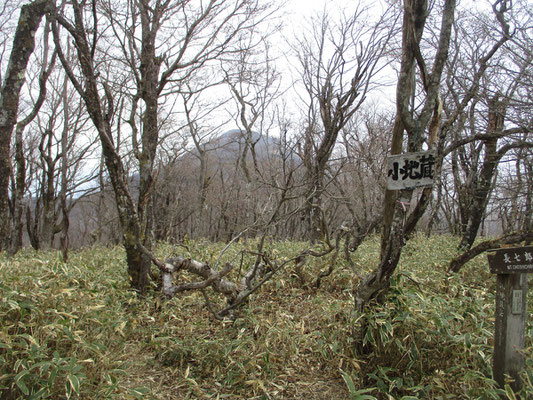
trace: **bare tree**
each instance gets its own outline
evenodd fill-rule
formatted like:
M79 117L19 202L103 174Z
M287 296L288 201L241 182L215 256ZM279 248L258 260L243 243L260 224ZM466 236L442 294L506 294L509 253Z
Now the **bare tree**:
M392 128L392 120L388 113L373 107L365 107L356 118L352 119L345 127L342 132L343 165L340 174L333 182L340 195L340 199L343 204L344 221L337 222L350 228L348 235L353 237L347 248L353 253L366 236L377 228L382 219L382 210L374 205L383 203L386 173L385 168L387 155L390 144L390 136L386 135Z
M234 110L231 115L239 129L240 134L238 140L239 147L235 165L242 173L244 184L244 193L243 206L240 224L245 226L254 225L261 217L261 213L268 200L268 195L263 196L269 189L276 186L271 181L270 171L272 152L269 148L277 141L272 136L272 129L275 125L273 118L274 112L273 104L282 93L280 89L280 75L274 65L274 61L271 55L271 47L266 38L259 36L260 40L257 44L245 43L238 59L235 64L225 70L225 81L230 91L235 104ZM251 236L255 233L248 231Z
M58 50L59 57L73 84L83 98L90 116L98 132L106 165L114 192L127 256L128 270L133 288L141 292L147 289L151 261L147 254L151 240L151 203L154 180L154 167L159 139L162 108L160 102L179 90L179 84L200 68L208 68L213 60L225 54L232 54L234 41L241 35L245 35L265 17L267 6L245 0L230 3L218 0L211 0L201 7L187 1L144 2L128 2L124 10L117 10L113 3L103 3L101 9L95 0L89 4L79 2L75 0L70 5L72 20L65 11L55 14L54 39L59 49L63 48L58 26L63 27L74 41L78 54L78 65L71 65L65 57L62 51ZM128 122L130 127L133 151L137 162L139 180L137 199L132 195L123 161L113 140L112 124L117 112L111 83L105 80L99 70L107 68L113 70L110 61L123 63L114 74L120 75L127 74L133 87L120 88L126 97L131 116ZM102 29L113 35L103 35L105 43L99 33Z
M28 159L29 167L29 176L33 176L33 184L26 188L26 193L31 194L31 199L26 201L27 229L32 246L38 249L48 249L53 246L55 236L62 231L64 240L68 231L64 227L68 220L70 211L81 198L92 190L88 182L93 179L92 169L87 161L95 147L88 128L89 123L84 107L76 93L68 84L68 78L57 68L48 79L49 86L46 97L34 122L28 126L25 138ZM17 164L17 174L26 172L22 170L22 164Z
M443 110L446 118L439 130L437 150L439 161L442 170L446 169L446 174L437 174L436 179L437 193L437 201L433 208L429 224L429 229L441 208L448 219L448 227L456 234L461 234L461 229L456 221L456 213L454 208L447 204L446 199L452 199L460 204L465 200L461 190L455 191L447 187L447 174L452 175L457 182L456 168L457 150L469 146L474 146L475 140L475 131L468 140L460 140L468 127L468 117L479 102L480 89L493 59L501 51L502 47L509 39L509 26L505 20L505 14L508 10L508 6L505 2L498 7L497 1L493 7L493 14L496 18L496 27L490 20L491 15L480 14L473 15L471 10L460 10L454 24L451 53L446 65L446 76L444 81ZM451 163L444 160L451 152L452 156Z
M15 179L13 183L12 198L13 229L10 253L14 254L21 249L23 234L24 196L26 192L26 161L24 153L24 144L23 137L24 130L36 117L41 107L45 101L47 93L47 81L55 65L56 55L54 51L49 61L49 41L50 27L47 23L43 36L42 59L40 69L38 76L38 96L34 101L31 109L24 118L17 123L15 133L15 144L14 155L16 167Z
M477 101L472 103L469 112L469 122L465 130L470 133L470 137L476 137L481 112L488 114L486 118L485 138L479 134L479 140L455 151L457 155L453 158L454 174L458 193L463 236L459 246L459 251L466 251L472 246L484 217L492 194L499 179L498 172L505 173L502 168L498 168L501 161L509 154L519 149L532 148L531 134L532 128L530 120L522 117L527 114L523 101L524 94L531 85L531 71L533 58L530 51L524 51L531 39L517 28L511 37L509 24L503 17L504 9L500 8L496 13L506 40L502 47L500 56L493 61L494 66L487 70L487 74ZM512 13L509 19L517 26L516 13ZM528 25L527 21L520 20Z
M20 92L24 82L26 69L29 58L34 49L36 32L43 16L53 5L49 0L37 0L21 7L19 19L13 42L6 74L1 84L0 95L0 220L8 222L8 200L9 196L8 189L11 169L10 160L10 149L13 129L17 121ZM7 246L5 242L9 235L9 224L3 223L0 229L0 251Z
M431 148L436 147L437 131L440 124L440 106L439 93L442 73L447 59L456 4L454 0L443 1L441 23L437 39L438 46L431 60L432 65L430 70L428 56L423 56L420 45L429 14L428 0L405 0L403 12L402 43L402 56L396 94L396 115L392 135L391 154L399 154L403 150L405 133L407 134L407 150L411 152L420 151L424 142ZM390 279L396 268L404 245L426 208L431 194L431 189L424 189L416 204L407 216L402 205L411 202L414 190L403 190L398 193L387 189L384 202L384 220L380 261L378 266L362 280L355 295L356 309L361 310L369 300L386 291L390 284ZM415 74L417 70L422 86L422 92L415 109ZM433 10L441 5L434 4Z
M223 96L222 99L215 99L209 92L212 85L219 85L223 83L224 76L220 76L220 80L210 81L209 86L202 82L198 85L197 81L194 89L191 85L187 85L187 91L182 91L181 95L183 99L183 103L186 123L190 137L194 145L193 151L191 153L198 161L197 191L195 223L191 230L192 235L206 236L212 221L204 222L206 213L208 192L216 171L211 171L209 159L210 155L217 151L217 147L215 137L226 124L227 120L222 116L221 109L227 101L227 96ZM213 123L212 114L220 114L220 119Z
M530 111L524 101L531 86L531 74L532 58L530 48L532 39L525 32L531 20L531 13L524 11L522 2L514 2L515 9L511 9L506 2L496 2L493 8L499 27L500 40L496 41L493 49L498 48L497 57L492 57L491 66L485 66L485 75L481 75L476 94L459 124L462 129L454 131L453 140L444 152L451 152L451 164L457 201L454 205L457 210L462 238L459 247L460 254L450 263L450 270L458 271L465 262L491 243L497 245L498 240L489 241L472 249L474 241L491 211L497 209L502 221L509 220L503 216L510 202L515 216L519 202L523 202L526 210L529 196L525 191L519 200L520 189L511 196L506 192L507 184L514 181L513 172L504 166L516 156L515 170L518 188L523 187L522 176L528 172L527 164L520 155L529 153L532 147ZM509 224L509 227L515 225L515 230L504 230L503 242L509 244L514 240L523 241L531 228L525 220L522 225ZM492 28L490 21L481 21L481 30L488 32L499 32ZM480 39L466 37L473 43ZM449 86L449 91L453 94L458 92Z
M315 242L328 233L323 221L321 207L325 171L337 141L338 135L364 102L369 91L375 84L374 78L383 66L382 59L393 31L394 24L383 23L388 19L388 13L384 13L377 22L372 23L367 19L366 10L359 8L349 16L343 15L338 23L333 22L330 16L325 12L312 22L313 31L298 41L296 53L301 69L301 80L307 97L306 126L302 135L302 145L300 153L306 168L309 185L307 195L307 206L306 217L311 241Z
M531 149L522 148L518 148L511 154L507 163L508 168L499 175L499 183L492 197L492 207L497 210L497 215L501 223L503 233L510 233L516 231L531 231L533 227L531 223L533 208L532 200L533 186L533 153Z

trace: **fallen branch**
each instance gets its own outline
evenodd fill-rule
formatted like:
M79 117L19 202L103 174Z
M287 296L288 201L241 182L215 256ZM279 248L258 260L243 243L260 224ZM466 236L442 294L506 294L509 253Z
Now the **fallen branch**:
M229 305L218 313L222 317L227 315L231 311L237 307L244 302L247 298L261 287L265 283L270 280L273 275L282 269L288 264L293 262L297 262L301 259L301 255L297 255L297 256L287 260L276 266L267 259L266 258L266 263L269 267L269 272L264 274L261 280L253 287L251 289L245 290L239 294L233 303Z
M533 240L533 231L524 231L522 232L514 232L495 239L484 241L465 252L460 254L451 260L448 272L458 273L463 265L478 255L486 251L499 248L503 245L516 244L525 241L529 241Z
M333 247L322 252L317 252L307 249L288 259L281 261L273 261L262 251L257 252L256 262L252 265L238 283L223 278L233 270L232 264L228 263L220 271L206 263L180 256L169 258L163 263L158 263L162 276L162 292L169 297L181 292L191 290L200 290L205 298L207 307L216 319L221 320L228 317L234 319L232 311L245 302L249 296L254 293L277 273L283 269L289 264L294 263L298 265L304 262L306 256L320 257L329 253L334 249ZM227 300L227 305L219 311L215 310L214 304L210 301L205 289L210 286L216 292L225 296ZM174 274L185 271L200 277L204 280L174 285ZM262 249L262 243L258 247Z
M189 290L202 289L211 286L218 292L226 296L230 302L235 299L239 291L238 286L233 282L222 278L232 270L232 265L228 263L224 268L218 271L209 266L208 264L178 256L168 259L165 263L165 268L161 269L163 282L163 286L162 290L165 295L172 296L177 293ZM187 283L179 285L173 285L173 273L181 271L179 270L185 270L204 279L203 281Z
M263 250L266 234L259 242L257 251L252 253L256 255L256 260L242 277L239 283L223 278L233 270L233 265L227 262L223 269L218 269L222 256L227 250L243 233L234 238L222 251L213 267L206 263L181 256L172 257L163 262L139 242L139 246L159 269L161 273L162 285L162 294L171 297L178 293L191 290L200 290L205 298L207 308L216 319L221 320L228 317L234 319L232 311L246 301L248 297L256 291L275 274L293 261L297 267L303 265L307 256L322 257L334 250L338 253L340 238L346 233L342 231L338 234L335 246L326 241L328 248L318 252L311 249L307 249L290 258L283 261L272 261ZM210 286L216 292L225 296L227 300L227 306L218 312L210 300L205 289ZM178 284L174 284L175 275L182 271L186 271L203 279L203 280Z

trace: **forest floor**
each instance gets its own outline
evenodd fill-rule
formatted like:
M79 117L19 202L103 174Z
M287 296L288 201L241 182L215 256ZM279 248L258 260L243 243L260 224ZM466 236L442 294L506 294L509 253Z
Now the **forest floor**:
M0 254L0 399L52 398L111 399L301 399L305 400L384 399L498 399L503 393L491 378L494 328L495 276L489 273L485 255L479 256L454 275L448 275L445 270L456 251L457 238L444 235L427 238L419 234L407 244L385 303L368 309L365 315L354 315L352 290L358 283L354 273L340 257L332 274L323 281L319 289L313 287L313 277L328 266L329 258L307 259L303 280L288 267L261 288L239 311L235 321L218 321L211 317L201 292L182 293L171 299L162 298L155 289L142 299L129 290L123 249L98 247L71 252L69 263L62 262L59 253L24 250L12 258ZM213 263L225 245L190 241L185 246L159 245L156 253L163 258L178 254ZM526 334L524 381L522 398L533 398L533 319L530 314ZM255 241L239 242L224 253L223 260L237 265L229 278L238 279L243 266L252 261L252 255L243 250L254 250ZM364 242L353 257L360 275L368 271L377 263L380 240L372 238ZM303 247L303 243L273 242L267 246L272 257L290 257ZM529 304L533 304L532 273L529 278ZM214 304L223 305L223 299L208 291ZM514 396L507 387L507 398Z

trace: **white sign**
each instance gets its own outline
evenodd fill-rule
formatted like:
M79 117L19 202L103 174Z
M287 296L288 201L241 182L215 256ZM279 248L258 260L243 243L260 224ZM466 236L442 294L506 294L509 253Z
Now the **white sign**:
M412 189L418 187L432 186L434 178L435 151L428 151L426 152L409 153L391 156L387 160L387 189L392 190Z

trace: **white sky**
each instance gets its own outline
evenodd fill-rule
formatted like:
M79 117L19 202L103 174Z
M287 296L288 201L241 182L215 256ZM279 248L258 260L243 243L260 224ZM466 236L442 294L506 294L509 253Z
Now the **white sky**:
M298 72L295 68L299 68L298 61L291 59L290 55L292 51L289 46L289 42L294 43L293 38L310 29L310 19L320 14L325 10L334 20L336 13L342 10L348 11L355 10L359 4L366 4L366 6L377 11L375 15L380 15L383 10L383 0L287 0L283 6L284 14L284 25L283 35L285 36L284 41L287 45L287 50L282 51L283 55L287 57L287 70L283 72L283 79L288 81L292 79L298 79ZM394 108L395 90L395 84L390 86L377 89L369 93L368 99L368 103L377 101L387 108ZM385 73L388 81L389 76L396 73L391 69ZM395 77L390 81L395 82ZM290 67L291 63L295 69ZM283 47L283 43L279 46Z

